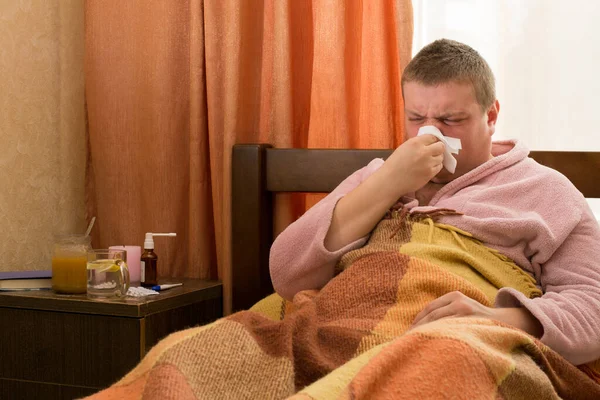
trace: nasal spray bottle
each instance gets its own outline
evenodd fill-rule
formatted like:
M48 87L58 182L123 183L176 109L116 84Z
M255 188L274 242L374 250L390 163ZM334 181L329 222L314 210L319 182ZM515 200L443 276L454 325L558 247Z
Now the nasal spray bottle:
M145 234L144 251L141 257L140 274L141 272L141 285L145 287L152 287L158 285L157 278L157 266L158 256L153 252L154 246L153 236L160 236L175 237L177 233L153 233L149 232Z

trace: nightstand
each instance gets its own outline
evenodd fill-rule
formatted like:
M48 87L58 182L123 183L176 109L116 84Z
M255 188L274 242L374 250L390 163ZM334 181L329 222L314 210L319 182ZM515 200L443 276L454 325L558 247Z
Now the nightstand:
M51 399L71 399L91 394L112 384L129 372L160 339L175 331L208 323L222 316L222 286L220 282L178 278L171 280L160 280L159 284L183 282L183 286L163 291L159 295L134 298L103 300L90 300L84 295L59 295L49 291L0 292L0 399L36 398Z

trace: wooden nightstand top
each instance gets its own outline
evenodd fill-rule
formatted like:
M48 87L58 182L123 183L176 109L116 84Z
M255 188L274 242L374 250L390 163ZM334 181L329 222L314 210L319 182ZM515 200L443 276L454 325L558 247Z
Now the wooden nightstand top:
M77 295L66 295L56 294L50 290L30 291L0 292L0 307L19 308L35 310L41 310L128 317L139 318L148 315L180 307L201 301L222 297L222 282L183 278L173 278L171 279L159 279L159 284L176 283L183 283L183 286L166 290L157 295L148 296L136 298L128 297L122 299L96 300L88 299L85 294Z

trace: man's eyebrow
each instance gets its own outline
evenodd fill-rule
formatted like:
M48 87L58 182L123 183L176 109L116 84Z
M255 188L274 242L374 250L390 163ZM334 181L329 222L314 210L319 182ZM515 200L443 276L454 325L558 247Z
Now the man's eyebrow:
M414 111L410 110L407 110L407 113L412 115L416 117L422 117L420 118L424 117L422 116L418 113Z
M449 112L441 115L436 118L439 119L458 118L469 116L468 115L468 114L464 112L460 111L455 111L457 112Z
M445 113L438 116L434 117L434 119L439 119L458 118L464 118L468 117L468 113L467 113L463 111L452 111ZM406 110L406 113L414 117L423 118L425 118L417 112L410 110Z

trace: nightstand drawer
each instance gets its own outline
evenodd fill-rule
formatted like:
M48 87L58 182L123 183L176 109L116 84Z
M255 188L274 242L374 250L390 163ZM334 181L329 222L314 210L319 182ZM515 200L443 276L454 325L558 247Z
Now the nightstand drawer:
M0 312L0 352L2 359L0 366L0 378L82 386L93 388L101 388L109 385L132 369L141 359L143 352L141 340L143 331L143 318L132 318L21 309L13 309L1 307Z

